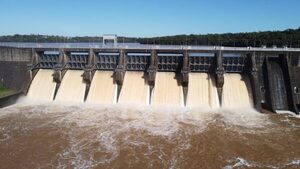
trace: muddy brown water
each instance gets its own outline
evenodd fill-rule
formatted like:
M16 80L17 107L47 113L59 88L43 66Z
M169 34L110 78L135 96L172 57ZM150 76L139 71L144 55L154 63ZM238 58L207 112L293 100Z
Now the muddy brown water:
M125 106L118 106L102 107L75 105L41 104L31 105L21 104L8 107L0 110L0 169L23 168L128 168L158 168L175 169L222 168L226 169L235 168L300 168L300 118L289 114L262 114L247 108L235 110L216 110L212 111L160 108L144 107L132 109Z

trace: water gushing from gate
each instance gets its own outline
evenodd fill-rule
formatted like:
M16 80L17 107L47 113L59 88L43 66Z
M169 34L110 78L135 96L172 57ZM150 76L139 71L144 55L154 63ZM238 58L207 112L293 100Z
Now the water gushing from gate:
M87 102L91 103L95 103L106 104L116 103L117 91L117 85L114 81L113 76L113 71L96 71L93 78L90 89L87 99Z
M82 76L83 72L82 70L68 70L64 76L64 77L61 83L55 99L55 101L75 102L83 102L84 100L86 85L83 81L83 80Z
M119 98L119 99L118 103L129 104L148 105L149 105L149 100L150 96L149 86L146 81L145 77L144 72L139 72L127 71L125 75L123 84Z
M155 86L152 94L152 98L151 104L155 106L179 106L179 107L183 106L183 92L181 84L180 86L180 81L176 78L176 74L172 72L158 72L156 73Z
M188 88L187 101L186 106L191 107L197 107L214 108L218 108L219 106L219 101L215 84L215 82L212 76L206 73L190 73L189 76L189 83Z
M37 73L32 82L28 91L27 97L34 100L45 101L49 101L53 100L54 95L56 86L56 84L53 80L53 78L52 74L54 73L53 70L44 69L40 69Z
M222 100L222 107L227 108L233 108L248 107L252 107L253 103L252 99L251 88L249 80L246 76L242 76L241 74L225 74L224 77L224 82Z

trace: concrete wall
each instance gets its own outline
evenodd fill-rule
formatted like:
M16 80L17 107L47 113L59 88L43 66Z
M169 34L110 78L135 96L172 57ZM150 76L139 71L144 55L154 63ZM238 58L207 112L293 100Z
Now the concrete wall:
M297 110L299 114L300 112L300 56L298 55L291 56L289 62L288 61L288 66L290 81L290 93L293 95L292 100L293 98L294 108L296 112Z
M14 61L23 62L27 62L31 61L32 51L31 49L21 48L14 48L4 47L0 47L0 61Z
M0 84L1 84L9 88L19 91L22 87L27 77L27 64L31 62L32 50L30 49L24 49L12 48L0 47Z
M27 62L22 62L4 61L0 61L0 83L5 86L7 87L15 90L18 91L20 90L23 84L26 80L27 76Z

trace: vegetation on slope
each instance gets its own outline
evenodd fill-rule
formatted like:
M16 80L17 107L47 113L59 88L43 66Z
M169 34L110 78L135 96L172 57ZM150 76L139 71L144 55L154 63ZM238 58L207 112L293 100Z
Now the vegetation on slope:
M251 46L255 47L264 46L270 47L275 46L281 47L285 46L290 47L300 47L300 27L297 29L289 29L282 31L267 31L261 32L239 33L210 34L202 35L197 35L193 34L189 35L181 35L169 36L146 38L141 38L119 37L119 42L136 42L144 44L154 44L177 45L200 45L229 46L244 47ZM90 36L80 37L67 37L59 36L37 35L13 35L9 36L0 36L0 42L102 42L102 37L98 36L88 37Z
M15 92L12 90L7 88L1 84L0 85L0 98L3 97L13 94Z

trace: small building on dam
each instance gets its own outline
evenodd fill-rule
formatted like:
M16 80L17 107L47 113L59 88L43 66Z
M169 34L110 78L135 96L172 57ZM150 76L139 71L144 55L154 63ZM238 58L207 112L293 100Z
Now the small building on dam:
M250 106L259 111L265 109L273 112L284 111L289 111L299 114L300 108L300 48L235 47L207 46L148 45L132 43L102 43L0 43L0 82L5 86L15 90L19 94L0 99L1 106L13 103L20 94L27 95L28 98L48 101L87 102L99 104L131 104L161 106L225 108L234 108Z

